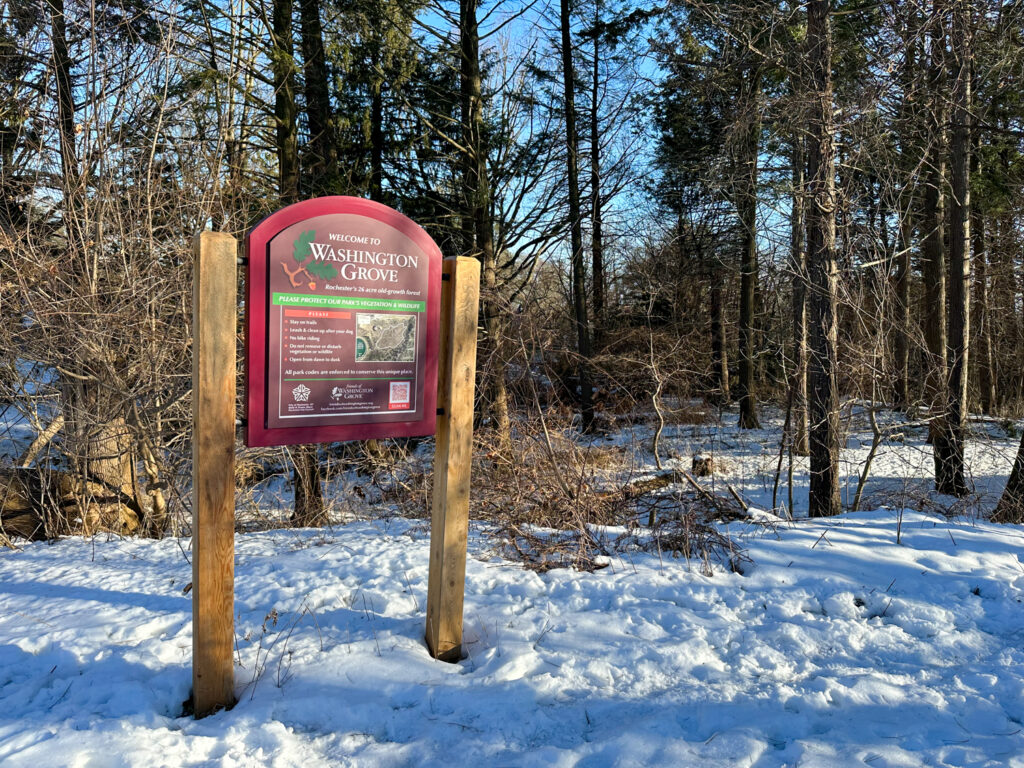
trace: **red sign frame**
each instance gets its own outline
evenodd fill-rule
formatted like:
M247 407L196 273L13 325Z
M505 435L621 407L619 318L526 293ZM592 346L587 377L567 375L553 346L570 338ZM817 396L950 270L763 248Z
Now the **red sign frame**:
M246 238L245 354L246 444L251 447L300 444L432 435L436 432L437 393L442 255L439 248L422 227L394 209L376 202L347 196L332 196L301 201L271 214L256 225ZM285 427L268 425L268 375L270 334L268 327L271 311L270 274L270 246L275 237L288 228L309 219L335 214L360 217L366 226L377 229L386 236L393 229L414 243L428 258L425 334L425 351L421 393L417 391L422 403L420 417L414 420Z

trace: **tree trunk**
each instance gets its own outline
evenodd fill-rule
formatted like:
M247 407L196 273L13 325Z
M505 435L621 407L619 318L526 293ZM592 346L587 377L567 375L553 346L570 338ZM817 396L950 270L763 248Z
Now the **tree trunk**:
M947 368L947 345L946 296L944 238L945 216L944 208L945 162L943 123L944 104L942 91L943 73L941 57L944 35L938 14L941 0L934 0L931 33L931 48L928 76L931 103L928 112L928 169L923 202L922 222L925 232L922 253L922 274L924 285L922 314L928 357L926 372L926 398L930 411L941 413L944 402ZM930 436L933 440L937 425L933 420Z
M992 306L990 321L994 334L994 350L996 377L997 408L1003 408L1012 397L1013 389L1012 372L1016 370L1016 355L1021 338L1019 320L1015 304L1014 281L1014 252L1008 234L1014 226L1005 212L991 216L990 227L987 231L989 275L991 284L989 300Z
M792 427L793 431L792 448L794 454L804 456L809 455L807 396L807 320L806 291L807 273L805 239L805 158L802 138L796 138L792 146L792 177L793 189L791 219L791 248L790 255L792 275L793 350L792 399Z
M976 332L978 343L979 358L977 362L980 406L984 415L992 415L995 411L997 399L991 324L991 316L988 283L987 248L984 218L972 214L972 229L974 245L973 255L976 273Z
M58 130L64 200L64 223L69 245L75 249L81 249L85 241L82 236L79 219L81 194L77 152L75 141L75 108L71 74L71 61L67 44L65 7L63 0L48 0L51 29L51 43L53 54L54 81L58 111ZM84 261L85 254L78 251L79 261ZM88 274L83 268L82 273Z
M300 0L301 44L303 59L304 88L309 135L309 160L302 176L305 182L312 182L310 189L314 197L337 191L338 167L337 142L332 130L332 114L328 74L324 50L320 0Z
M62 413L65 423L65 453L78 478L74 486L86 532L100 527L115 530L136 530L142 517L134 467L133 444L125 415L126 399L90 371L103 369L113 356L101 342L89 350L73 344L63 375L62 390ZM70 56L67 41L65 6L63 0L48 0L51 39L58 117L58 133L63 201L62 216L72 277L72 298L81 313L90 314L102 311L105 298L100 289L95 266L89 255L101 246L90 242L89 227L84 199L84 181L80 172L76 140L76 119Z
M477 13L477 0L460 0L460 28L463 143L468 155L463 182L475 246L474 255L481 260L481 311L485 335L479 351L487 412L491 419L491 424L501 444L509 439L511 430L506 382L507 354L502 303L498 281L497 255L494 236L488 163L489 149L487 145L483 111L482 79L479 56L479 33Z
M739 428L744 429L760 429L755 388L755 291L758 277L756 227L758 158L760 123L758 112L758 80L756 68L748 72L741 89L740 109L744 111L740 119L745 121L745 137L743 141L737 206L742 240L740 313L739 322L739 383L740 405Z
M1024 523L1024 438L1022 438L1006 487L992 515L993 521L1002 523L1019 524Z
M595 0L594 18L590 129L591 158L592 286L595 334L599 348L605 325L605 279L601 185L599 105L600 105L600 52L598 28L600 22L601 0Z
M592 389L591 360L592 354L589 321L587 311L585 285L585 269L583 257L581 212L578 173L578 136L576 127L573 56L571 35L570 0L560 0L560 23L563 72L563 85L567 151L567 176L571 242L571 262L573 305L579 357L578 374L580 386L580 399L583 430L588 432L593 428L594 415Z
M809 286L808 305L809 336L810 468L809 513L811 517L831 516L841 512L838 462L840 449L839 401L836 369L837 355L836 305L837 299L837 272L835 252L835 218L834 135L831 72L830 0L809 0L807 35L810 71L811 99L808 146L808 194L807 231Z
M370 122L370 162L371 170L369 194L372 201L383 202L384 197L383 186L383 162L385 141L383 123L383 94L384 82L375 74L371 83ZM377 67L376 61L373 68Z
M968 493L964 472L964 434L967 411L970 299L970 122L971 97L970 76L971 37L970 12L967 0L953 0L952 63L951 195L948 354L948 374L944 412L938 421L934 444L936 490L940 492L960 497Z
M895 289L894 370L893 394L895 407L905 409L910 405L909 376L910 328L911 322L910 289L912 226L909 211L900 211L899 253L896 259Z
M275 127L276 149L279 165L279 194L282 204L287 205L296 202L299 196L298 178L299 173L297 115L295 96L295 65L293 53L292 26L293 7L291 0L273 0L273 38L272 63L275 86Z
M295 99L295 64L293 56L292 19L293 8L291 0L273 0L273 39L272 60L275 85L275 97L276 147L279 164L279 197L283 205L293 204L299 200L299 168L297 111ZM296 446L292 449L294 498L293 523L299 526L317 525L324 523L324 507L316 446Z
M895 274L893 280L894 302L892 324L893 370L892 395L894 408L908 409L914 397L911 391L910 364L912 309L911 305L912 253L914 229L915 197L909 184L904 183L898 190L893 202L899 218L898 251L894 258ZM899 170L903 179L909 179L914 172L913 167L921 153L919 134L920 108L914 95L918 89L919 71L921 64L921 31L915 7L907 7L900 21L900 36L904 52L899 74L899 84L902 92L899 110L899 148L902 161Z

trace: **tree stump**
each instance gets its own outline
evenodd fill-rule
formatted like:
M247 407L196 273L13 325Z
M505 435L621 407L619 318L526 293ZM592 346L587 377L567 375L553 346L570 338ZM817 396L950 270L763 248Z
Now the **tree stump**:
M697 454L692 457L691 474L696 477L703 477L710 476L714 473L715 467L713 456Z

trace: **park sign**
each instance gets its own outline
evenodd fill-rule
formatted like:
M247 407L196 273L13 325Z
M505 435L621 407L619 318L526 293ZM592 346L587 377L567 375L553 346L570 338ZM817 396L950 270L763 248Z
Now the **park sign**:
M247 446L267 446L429 435L435 433L442 260L440 249L419 225L395 210L375 202L352 197L334 196L307 200L286 207L262 220L247 237L246 354Z
M254 228L247 240L246 345L247 445L261 446L435 434L425 641L432 657L453 662L461 658L467 532L472 454L480 262L471 256L442 259L439 249L420 227L389 207L355 198L329 197L297 203L269 216ZM227 233L201 232L194 239L193 301L192 484L193 711L198 718L234 704L234 573L237 284L237 241Z

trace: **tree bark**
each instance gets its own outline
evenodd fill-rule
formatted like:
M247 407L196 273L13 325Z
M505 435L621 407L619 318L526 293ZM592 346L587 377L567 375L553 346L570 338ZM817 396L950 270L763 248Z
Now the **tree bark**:
M914 165L919 162L922 151L920 139L921 108L915 95L918 90L922 57L921 27L916 6L908 6L899 18L900 37L904 52L898 79L901 90L898 142L901 160L898 171L904 181L897 189L893 203L899 219L897 252L894 257L892 336L893 360L892 398L894 408L908 409L916 394L911 391L910 368L910 355L913 335L911 331L913 319L911 301L912 259L915 219L917 202L911 185L907 181L915 174Z
M111 362L112 355L102 342L88 350L73 344L62 372L62 413L65 423L65 452L76 475L75 491L86 528L136 529L142 517L135 472L133 444L125 415L125 398L112 390L108 383L92 372ZM50 28L57 107L58 142L61 161L62 222L66 239L71 274L72 298L81 313L99 312L106 299L100 288L94 255L101 246L88 241L101 239L101 234L91 235L84 198L85 186L76 145L76 112L72 75L73 64L68 47L66 9L63 0L47 0Z
M968 493L964 470L964 435L967 406L970 318L970 132L971 86L970 70L971 42L970 10L967 0L952 0L952 62L951 190L948 344L948 373L944 411L938 422L934 442L936 488L939 492L960 497Z
M1020 319L1016 307L1014 284L1014 273L1015 249L1012 244L1013 223L1009 214L1002 212L991 216L989 229L987 230L989 275L991 284L989 297L992 308L990 323L994 332L994 350L996 378L997 407L1001 409L1014 398L1014 376L1017 368L1016 357L1021 339ZM1000 170L1005 173L1009 170L1005 166Z
M893 395L895 408L905 408L909 407L911 395L909 390L910 334L911 317L910 288L912 233L913 229L909 211L900 211L899 252L896 259L895 290L894 369Z
M989 290L988 261L985 220L976 201L972 201L970 213L973 260L975 271L974 296L974 317L972 321L978 354L974 356L978 379L979 401L982 412L986 415L992 415L995 409L996 398ZM972 139L971 168L972 178L980 174L980 132L975 128Z
M370 105L370 167L371 169L369 194L372 201L383 202L383 166L385 138L383 124L383 93L384 83L375 73L371 82ZM373 62L376 70L377 62Z
M979 359L977 364L980 406L984 415L992 415L995 411L997 400L991 323L990 319L991 315L988 284L987 248L984 219L980 216L972 214L973 257L975 266L976 280L975 284L976 332L978 341Z
M71 75L71 62L67 41L65 7L63 0L47 0L51 27L51 43L53 55L54 81L58 111L58 132L63 186L66 235L72 247L80 248L84 242L79 229L78 213L80 192L77 150L75 142L75 106ZM84 253L78 253L79 257L84 259Z
M840 447L839 402L836 370L837 354L837 332L836 319L837 273L835 251L835 215L834 136L831 67L830 0L809 0L807 35L810 73L811 99L808 146L808 193L807 232L809 285L808 306L809 337L810 467L809 514L813 517L831 516L841 512L838 463Z
M297 111L295 97L295 65L293 53L292 0L274 0L272 14L273 34L272 61L275 89L275 145L279 166L279 194L282 204L290 205L299 199L299 173Z
M579 360L578 371L582 425L583 430L589 432L593 426L594 416L591 367L592 349L585 286L585 267L583 258L582 229L578 168L578 136L576 127L573 56L571 35L570 0L560 0L560 20L562 68L567 151L567 175L571 246L571 262L573 305Z

